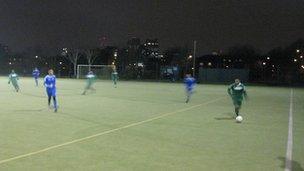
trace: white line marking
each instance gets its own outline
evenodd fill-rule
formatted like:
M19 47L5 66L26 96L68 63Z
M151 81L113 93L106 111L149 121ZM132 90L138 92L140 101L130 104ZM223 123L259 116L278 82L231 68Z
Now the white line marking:
M285 171L292 171L292 156L293 140L293 89L291 89L290 96L290 102L289 115L288 132L288 136L287 147L286 154L285 167Z
M2 164L16 160L45 152L58 148L69 145L87 140L101 136L107 134L111 133L128 128L143 124L149 122L166 117L167 116L190 110L201 106L216 102L224 98L225 97L221 97L201 104L191 106L191 107L186 108L178 110L171 112L161 114L158 116L145 120L137 122L124 126L109 130L102 132L89 136L71 141L56 145L52 146L36 151L25 154L20 155L6 159L0 161L0 164Z

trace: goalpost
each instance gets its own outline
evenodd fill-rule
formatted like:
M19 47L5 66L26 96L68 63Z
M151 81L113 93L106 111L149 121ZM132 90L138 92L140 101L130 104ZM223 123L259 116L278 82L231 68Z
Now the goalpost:
M89 65L79 64L81 65L77 65L77 79L81 79L85 78L89 71L93 71L95 75L96 75L98 79L110 79L111 77L112 70L112 66L110 65Z

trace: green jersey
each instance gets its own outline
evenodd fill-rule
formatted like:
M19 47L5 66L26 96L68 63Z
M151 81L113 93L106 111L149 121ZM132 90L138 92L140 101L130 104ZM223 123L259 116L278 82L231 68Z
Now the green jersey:
M112 80L117 80L118 78L118 73L116 71L112 72L112 73L111 77L112 75Z
M118 77L118 72L115 70L114 70L111 75L111 77L115 87L116 89Z
M233 83L235 84L231 84L228 88L228 93L232 98L234 100L242 101L244 96L246 98L247 95L245 87L242 83L237 84Z
M12 82L12 84L17 84L17 80L19 79L18 75L15 73L11 73L9 76L9 83Z
M89 74L85 77L87 78L87 83L90 84L91 84L95 81L96 77L94 74Z

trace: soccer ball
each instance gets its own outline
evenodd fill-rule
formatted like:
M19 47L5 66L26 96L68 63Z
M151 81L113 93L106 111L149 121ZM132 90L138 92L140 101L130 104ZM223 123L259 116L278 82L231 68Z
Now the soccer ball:
M241 123L243 121L243 117L241 116L237 116L236 118L236 122L239 123Z

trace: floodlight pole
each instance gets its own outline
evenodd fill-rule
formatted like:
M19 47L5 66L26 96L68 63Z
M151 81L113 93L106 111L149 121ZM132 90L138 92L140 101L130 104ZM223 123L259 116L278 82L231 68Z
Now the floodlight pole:
M193 47L194 45L193 50L193 77L195 77L195 72L196 66L195 64L196 60L195 62L196 58L196 46L197 42L195 39L194 43Z

